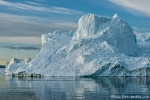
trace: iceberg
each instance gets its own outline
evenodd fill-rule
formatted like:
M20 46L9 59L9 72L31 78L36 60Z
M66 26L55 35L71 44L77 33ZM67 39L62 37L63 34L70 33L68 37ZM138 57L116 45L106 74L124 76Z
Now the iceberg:
M150 45L149 38L146 37L150 35L148 32L145 37L145 35L140 35L143 33L134 33L130 25L125 22L116 14L112 17L100 16L92 14L86 14L81 17L78 22L78 27L76 31L62 32L59 30L55 31L55 32L42 35L41 38L42 46L40 51L36 57L31 61L27 63L15 63L18 61L11 61L14 63L9 63L7 69L6 73L12 74L21 72L41 74L45 76L149 76L150 64L150 52L149 54L150 47L147 45Z
M21 59L13 58L13 60L12 58L10 62L6 62L5 73L5 75L13 75L11 74L17 72L15 71L19 72L26 68L28 65L28 63L33 59L29 58Z
M113 18L106 17L94 15L95 14L89 14L82 16L79 20L78 24L78 28L73 37L73 40L77 40L86 38L90 38L93 37L95 39L99 39L99 41L105 41L112 46L116 47L116 49L120 52L124 53L128 55L133 55L134 57L137 53L136 46L136 37L134 33L133 32L132 28L126 23L119 18L118 15L115 14L113 17Z

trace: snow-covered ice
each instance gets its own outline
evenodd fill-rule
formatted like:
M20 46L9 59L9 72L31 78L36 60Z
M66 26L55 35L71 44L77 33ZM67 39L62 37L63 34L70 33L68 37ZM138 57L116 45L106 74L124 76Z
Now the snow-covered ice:
M16 63L9 63L7 68L7 72L12 73L17 73L21 71L25 71L30 73L34 73L41 74L47 76L149 76L150 66L150 58L149 60L150 54L150 33L134 33L131 27L125 22L116 14L112 18L108 17L91 14L86 14L81 17L78 22L78 27L76 31L65 32L65 33L58 30L52 33L45 34L41 36L42 47L37 57L28 63ZM14 65L14 67L11 66Z
M132 28L126 23L119 18L118 15L115 14L113 17L113 18L106 17L94 15L95 14L89 14L82 16L79 20L78 24L78 28L73 37L73 40L85 39L90 38L99 39L100 43L101 42L105 41L112 46L116 47L116 49L120 52L124 53L128 55L136 55L137 51L136 50L136 38L134 33L133 32Z
M19 72L20 72L25 69L28 65L28 64L31 60L31 58L20 59L14 58L13 59L12 58L10 62L6 62L6 66L5 71L6 75L11 75L11 73L15 73L16 71Z

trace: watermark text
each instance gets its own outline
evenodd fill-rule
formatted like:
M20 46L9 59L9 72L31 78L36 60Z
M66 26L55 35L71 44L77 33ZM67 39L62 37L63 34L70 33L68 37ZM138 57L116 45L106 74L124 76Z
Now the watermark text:
M118 95L113 95L115 94L111 95L111 98L116 99L149 99L149 96L147 95L124 95L126 94Z

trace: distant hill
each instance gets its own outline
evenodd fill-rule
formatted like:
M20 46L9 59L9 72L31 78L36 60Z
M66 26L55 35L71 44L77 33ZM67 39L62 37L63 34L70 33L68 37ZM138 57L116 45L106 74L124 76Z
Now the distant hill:
M5 65L0 65L0 68L5 68Z

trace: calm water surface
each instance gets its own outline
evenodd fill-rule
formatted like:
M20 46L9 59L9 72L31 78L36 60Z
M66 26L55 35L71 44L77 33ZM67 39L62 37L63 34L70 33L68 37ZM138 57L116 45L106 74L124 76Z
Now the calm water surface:
M112 100L110 99L117 100L121 100L119 99L128 100L135 100L133 99L140 100L149 100L150 86L150 77L105 77L93 78L73 77L53 77L33 78L26 77L22 78L14 78L6 76L0 76L0 100Z

